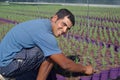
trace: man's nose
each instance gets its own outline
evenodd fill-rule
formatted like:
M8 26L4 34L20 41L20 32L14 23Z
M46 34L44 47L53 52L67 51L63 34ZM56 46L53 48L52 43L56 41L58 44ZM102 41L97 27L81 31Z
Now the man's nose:
M67 31L67 27L64 27L63 30L64 33L68 32Z

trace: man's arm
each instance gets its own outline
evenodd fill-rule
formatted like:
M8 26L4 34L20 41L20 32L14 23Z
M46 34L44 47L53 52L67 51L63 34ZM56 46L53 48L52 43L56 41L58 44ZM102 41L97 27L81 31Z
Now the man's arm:
M56 63L64 69L65 69L72 72L79 72L84 73L89 75L93 73L93 69L91 65L87 66L84 66L80 64L77 64L73 61L69 59L63 54L53 54L55 55L51 55L50 58Z
M53 64L54 62L48 58L48 59L43 62L40 66L39 71L37 76L37 80L46 80L48 76L49 72L50 72L53 66Z

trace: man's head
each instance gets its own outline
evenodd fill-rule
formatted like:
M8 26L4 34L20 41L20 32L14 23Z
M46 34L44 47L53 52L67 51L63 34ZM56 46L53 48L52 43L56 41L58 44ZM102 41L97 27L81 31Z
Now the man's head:
M73 26L74 26L75 22L75 20L74 16L69 10L65 9L60 9L51 19L52 24L52 28L53 34L57 37L65 33Z

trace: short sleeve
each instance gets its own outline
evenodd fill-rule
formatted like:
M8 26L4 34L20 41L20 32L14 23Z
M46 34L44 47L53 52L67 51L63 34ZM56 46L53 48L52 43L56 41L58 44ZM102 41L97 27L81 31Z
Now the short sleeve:
M47 33L43 33L39 35L38 34L35 38L35 41L36 45L40 47L44 53L45 56L49 56L53 54L57 54L62 52L61 51L59 47L58 48L58 43L56 39L52 34Z

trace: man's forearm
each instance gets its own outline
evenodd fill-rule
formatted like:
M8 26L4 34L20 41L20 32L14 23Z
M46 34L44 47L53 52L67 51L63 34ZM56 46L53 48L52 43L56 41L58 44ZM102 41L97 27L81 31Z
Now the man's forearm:
M86 71L86 67L80 64L77 64L71 60L69 60L68 63L64 64L67 66L63 69L65 69L72 72L78 72L85 73ZM72 65L74 66L71 66Z
M85 66L81 64L77 64L73 61L68 58L63 54L53 54L55 55L51 55L50 58L62 68L69 71L74 72L79 72L84 73L89 75L93 73L94 71L92 65L89 65Z
M51 60L47 60L43 62L40 67L39 70L37 78L37 80L46 80L48 75L51 70L53 66L53 62Z

